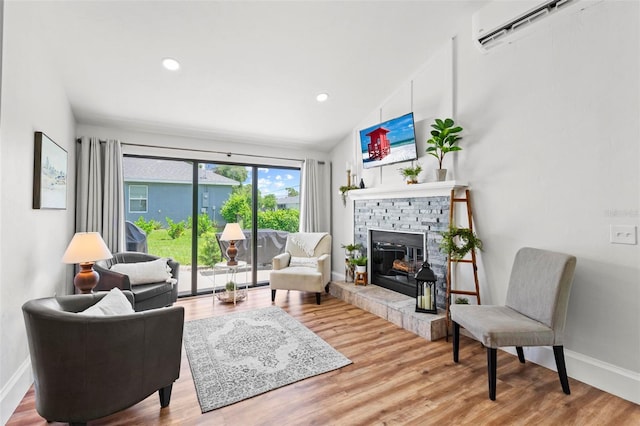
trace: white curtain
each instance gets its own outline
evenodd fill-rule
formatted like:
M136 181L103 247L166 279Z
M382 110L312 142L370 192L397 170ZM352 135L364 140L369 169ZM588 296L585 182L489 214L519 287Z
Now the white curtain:
M305 159L302 171L302 185L300 195L300 232L330 232L330 220L329 175L328 166L313 159Z
M80 140L77 154L76 193L76 232L100 232L106 244L113 253L122 251L125 245L124 238L124 209L122 155L121 145L120 141L114 140L100 141L96 138L88 138L84 137Z

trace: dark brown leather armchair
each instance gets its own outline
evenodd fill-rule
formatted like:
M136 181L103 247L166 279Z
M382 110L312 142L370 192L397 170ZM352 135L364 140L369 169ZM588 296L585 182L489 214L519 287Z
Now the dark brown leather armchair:
M179 377L184 317L184 307L172 307L128 314L102 317L77 315L77 313L98 302L107 292L65 296L32 300L25 303L22 307L26 328L33 373L37 412L46 420L82 424L118 412L143 400L156 391L159 393L161 408L169 404L173 382ZM133 303L133 295L125 290L128 300Z
M137 252L121 252L114 254L112 259L102 260L96 262L94 268L100 275L100 279L94 291L108 291L115 287L125 290L129 290L133 293L135 301L135 311L142 311L171 305L177 300L178 288L177 282L179 275L179 263L170 258L167 263L171 269L171 276L176 280L175 284L163 281L155 283L136 285L132 286L128 276L117 272L112 271L108 268L117 263L130 263L145 262L159 259L159 257L145 253Z

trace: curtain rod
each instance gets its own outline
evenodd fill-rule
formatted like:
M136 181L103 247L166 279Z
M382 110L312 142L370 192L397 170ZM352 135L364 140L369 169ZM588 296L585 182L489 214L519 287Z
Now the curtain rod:
M208 154L223 154L230 158L233 155L242 155L246 157L267 158L274 160L305 161L301 158L294 158L276 157L269 155L247 154L240 154L236 152L226 151L213 151L204 149L188 148L176 148L153 145L141 144L128 143L124 142L120 142L121 145L134 146L140 146L146 148L151 148L170 149L183 151L198 152L204 152ZM318 161L318 164L324 164L324 161ZM80 137L75 141L80 143ZM100 142L105 142L104 140L100 140Z
M190 148L159 147L161 146L142 144L133 144L129 143L121 142L121 145L136 147L156 148L165 149L207 153L222 154L231 157L232 155L241 156L245 156L259 158L274 159L279 160L300 161L304 162L304 159L294 158L287 158L283 157L271 156L252 154L243 154L231 152L220 151L200 149ZM318 161L319 164L325 164L325 161ZM77 138L76 142L80 142L81 138ZM104 140L100 140L100 142L105 142Z
M221 151L201 149L189 148L160 147L159 146L144 144L133 144L121 142L122 145L137 147L156 148L185 151L194 152L210 153L227 155L227 157L236 156L243 156L259 158L282 160L296 161L300 161L304 162L304 159L294 158L289 158L273 156L262 155L254 154L246 154L236 153L228 151ZM324 161L319 161L320 164L324 164Z

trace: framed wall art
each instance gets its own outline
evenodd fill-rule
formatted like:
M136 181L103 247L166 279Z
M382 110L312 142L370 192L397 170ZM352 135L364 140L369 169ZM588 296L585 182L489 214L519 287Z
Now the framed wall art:
M42 132L35 132L34 169L33 192L33 209L66 209L67 189L67 152Z

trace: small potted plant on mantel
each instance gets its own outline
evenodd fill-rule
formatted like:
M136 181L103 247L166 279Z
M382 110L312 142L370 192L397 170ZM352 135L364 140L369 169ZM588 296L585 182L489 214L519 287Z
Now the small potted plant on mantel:
M442 163L446 153L463 150L457 144L462 137L458 134L463 130L461 126L455 126L454 120L450 118L443 119L436 119L434 124L430 125L434 130L431 131L431 138L427 140L428 147L426 152L438 159L439 167L436 173L437 182L446 180L447 169L442 169Z
M418 163L414 166L412 161L411 166L400 168L399 170L401 174L406 180L406 184L414 184L418 183L418 175L422 172L422 167L420 163Z
M339 190L341 194L342 200L344 205L346 206L346 202L347 192L351 190L357 189L361 189L359 187L352 185L351 185L340 186Z

